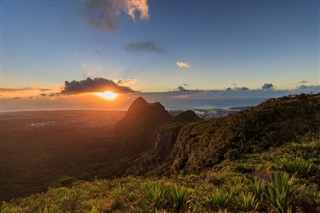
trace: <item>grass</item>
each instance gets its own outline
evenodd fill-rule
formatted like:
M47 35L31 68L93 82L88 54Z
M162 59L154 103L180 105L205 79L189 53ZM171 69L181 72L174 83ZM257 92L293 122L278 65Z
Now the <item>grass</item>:
M252 211L257 209L259 205L259 201L258 200L254 194L250 192L241 192L236 198L238 204L241 210L246 211Z
M284 158L285 159L280 159L279 163L284 170L290 173L294 173L300 176L311 176L316 175L319 170L318 166L314 165L314 164L307 161L301 158L290 159Z
M294 178L292 176L291 179L287 173L280 172L274 174L273 177L272 181L270 185L267 189L266 197L272 207L282 213L286 212L291 209L292 209L294 195L295 191L293 189L294 182Z
M187 197L188 193L186 188L182 186L180 186L174 185L174 186L171 191L171 200L173 204L174 209L175 209L179 212L184 210L186 207L187 201Z
M252 179L254 180L249 180L248 189L250 191L254 194L253 195L260 200L262 200L265 194L266 189L266 185L265 182L256 178Z
M210 193L208 197L209 202L214 209L221 210L227 208L230 203L231 203L231 199L232 195L228 193L228 192L221 189L216 189Z
M148 200L154 204L154 206L158 206L161 202L164 197L165 192L164 187L162 183L155 182L151 182L147 184L146 185L146 195Z

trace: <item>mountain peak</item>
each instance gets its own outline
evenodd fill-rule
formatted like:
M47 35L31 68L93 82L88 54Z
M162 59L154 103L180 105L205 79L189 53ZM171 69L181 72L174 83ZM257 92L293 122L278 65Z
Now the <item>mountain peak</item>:
M186 111L185 111L179 114L172 119L172 122L193 122L202 121L202 119L198 117L194 111L188 110Z
M136 98L133 102L130 107L134 105L147 105L148 103L144 98L140 96L141 97Z
M128 131L139 130L152 129L157 127L163 124L168 121L171 117L169 113L165 109L163 105L158 102L154 103L148 103L143 97L139 97L133 101L133 102L126 113L125 117L116 125L116 131Z

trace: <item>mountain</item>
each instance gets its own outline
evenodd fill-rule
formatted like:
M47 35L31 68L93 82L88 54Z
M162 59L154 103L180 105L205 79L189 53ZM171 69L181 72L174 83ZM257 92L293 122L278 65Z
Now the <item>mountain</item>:
M199 118L194 111L188 110L186 111L185 111L172 118L171 123L175 123L176 122L181 123L194 122L201 121L204 119Z
M153 103L149 103L144 99L142 97L138 97L131 105L126 113L124 118L120 121L119 121L115 127L115 131L118 133L144 131L149 130L151 131L170 120L171 116L159 102Z
M68 187L49 188L47 192L32 195L0 203L0 212L138 212L219 212L223 211L228 212L301 212L320 213L320 140L320 94L312 95L297 95L268 100L256 107L220 118L204 121L200 120L190 111L170 119L154 129L148 128L145 135L128 131L108 138L114 142L108 146L106 140L101 137L101 143L91 144L96 148L89 153L90 157L87 166L108 162L94 167L97 171L114 169L116 177L88 182L64 178L61 185ZM137 112L141 105L151 106L139 99L137 109L133 108L124 121L129 122L130 116L140 118L147 109ZM139 148L142 139L148 141L152 148L143 151ZM51 166L46 166L43 177L52 171ZM114 145L121 144L121 149L115 152ZM98 153L109 158L96 158ZM88 146L83 152L88 155ZM39 179L35 179L34 185L38 184ZM91 168L91 177L95 174ZM71 151L64 155L70 156ZM76 161L75 166L82 162ZM146 123L139 123L140 127ZM35 165L33 160L31 167Z
M172 123L165 124L158 129L158 133L153 141L153 152L148 155L141 158L131 170L135 174L160 175L170 175L199 173L205 169L220 163L231 150L235 150L241 153L261 152L271 147L276 147L302 137L310 137L319 134L320 122L320 95L307 95L303 94L298 96L290 96L277 99L271 99L253 108L229 115L225 117L211 119L207 121L186 123L182 125L172 125ZM177 116L177 120L186 116Z

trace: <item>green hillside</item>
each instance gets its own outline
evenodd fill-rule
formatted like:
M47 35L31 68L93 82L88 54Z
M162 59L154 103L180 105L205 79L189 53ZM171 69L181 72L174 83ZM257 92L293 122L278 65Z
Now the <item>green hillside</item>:
M0 212L117 212L236 212L245 211L274 212L318 212L320 203L320 196L319 183L320 177L319 167L320 143L315 139L309 141L301 140L287 143L276 148L271 148L267 151L239 156L237 152L230 152L228 156L218 164L197 174L180 175L173 177L151 177L147 178L130 176L122 178L99 180L91 182L76 182L70 187L51 188L45 193L35 194L28 197L2 203Z
M90 182L72 180L67 187L51 188L46 192L36 194L2 203L0 212L216 212L313 212L320 212L320 94L312 95L301 95L269 100L256 107L220 118L203 121L197 118L193 113L189 112L171 119L168 116L156 123L152 132L149 128L147 133L135 133L139 126L137 121L135 126L131 127L126 117L118 124L118 128L125 128L128 136L113 136L122 140L122 148L127 143L138 153L135 158L129 150L121 149L125 152L130 152L131 159L123 155L121 165L118 172L114 172L119 178L100 179ZM160 117L152 113L140 124L147 127L151 119ZM157 111L165 115L164 109L157 105ZM136 118L144 114L131 114ZM115 155L114 171L117 164Z

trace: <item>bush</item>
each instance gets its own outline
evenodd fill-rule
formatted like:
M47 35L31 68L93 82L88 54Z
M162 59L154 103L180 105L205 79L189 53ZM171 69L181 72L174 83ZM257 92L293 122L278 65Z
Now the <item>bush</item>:
M225 208L231 203L231 199L232 195L227 192L220 189L216 189L208 196L209 202L213 208L217 209L221 209L220 210Z
M187 190L186 188L182 186L180 187L176 185L175 185L172 190L171 193L171 198L174 205L174 207L178 212L185 209L187 201Z
M318 171L318 167L312 163L308 163L310 162L303 160L305 159L297 158L295 159L281 159L280 162L281 166L284 170L288 172L295 173L300 176L307 176L312 175L310 176L316 175L317 171Z
M250 192L241 192L237 197L237 203L239 204L240 208L241 209L245 211L249 211L257 209L259 205L259 203L254 194Z
M224 154L224 158L230 160L238 160L242 158L241 153L237 150L239 149L230 149Z
M250 191L259 199L262 200L265 193L266 187L265 183L263 182L265 181L260 180L256 178L252 180L249 180L248 189Z
M279 212L284 213L292 209L293 193L292 187L294 183L294 178L289 178L289 175L286 173L280 172L274 174L273 177L271 184L268 187L266 195L267 200L269 201L273 208L277 209Z
M147 196L148 200L152 202L156 207L159 204L164 196L164 189L163 185L155 182L151 182L146 185Z

